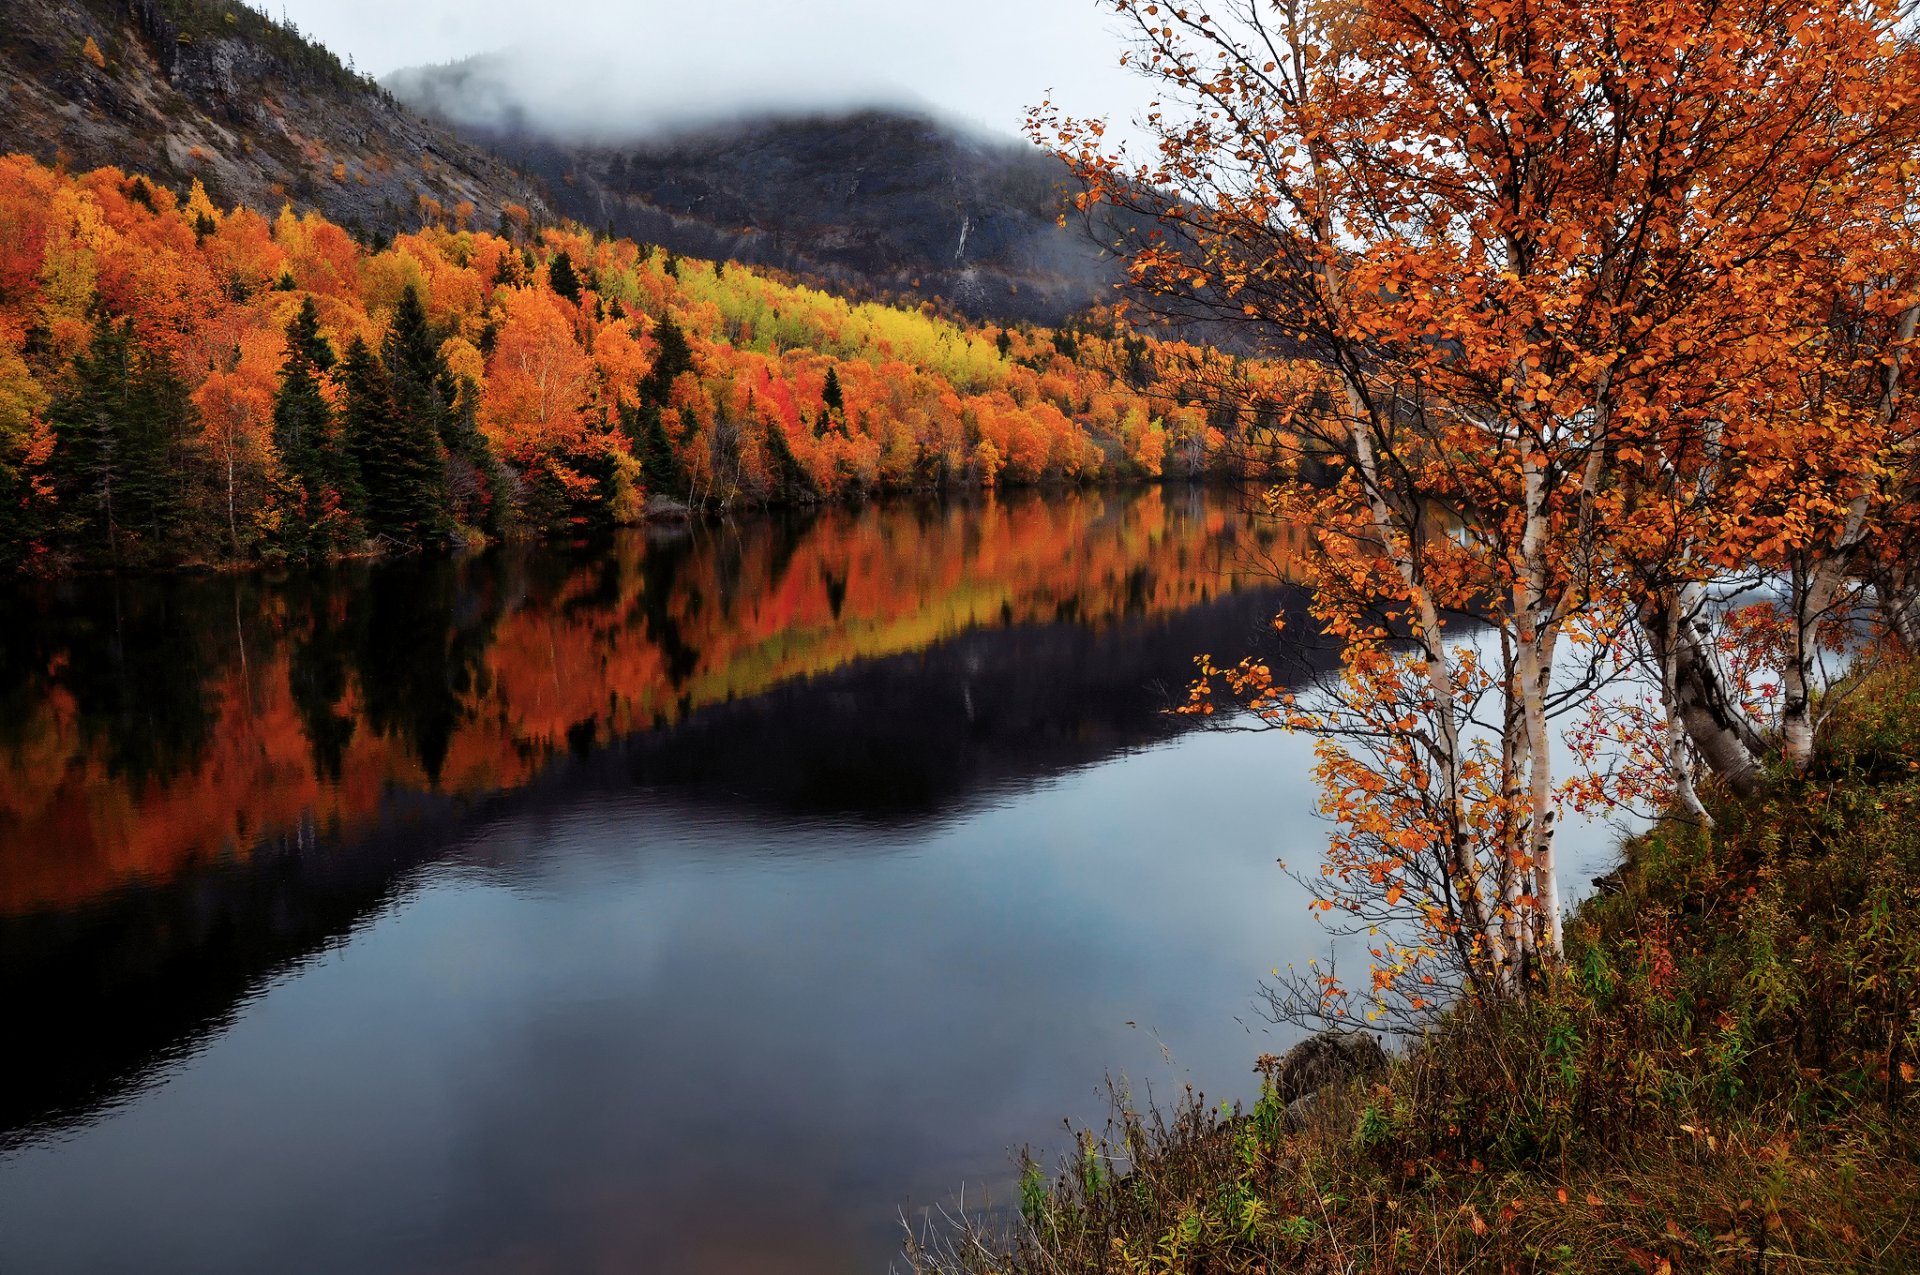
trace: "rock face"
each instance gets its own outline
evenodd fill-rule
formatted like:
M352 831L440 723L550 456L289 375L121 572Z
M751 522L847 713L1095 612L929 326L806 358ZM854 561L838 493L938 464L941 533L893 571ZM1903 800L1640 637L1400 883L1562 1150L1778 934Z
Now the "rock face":
M218 205L246 204L271 214L283 204L322 212L353 231L389 234L421 225L424 198L449 211L469 203L474 225L491 228L508 202L543 209L540 189L497 158L409 111L325 50L235 0L12 0L0 30L0 153L20 152L77 170L113 165L182 189L198 178Z
M1304 1124L1320 1104L1321 1095L1330 1088L1368 1080L1386 1071L1388 1059L1375 1037L1366 1033L1328 1030L1310 1037L1279 1057L1264 1054L1255 1068L1265 1074L1278 1100L1286 1106L1290 1123L1297 1128Z

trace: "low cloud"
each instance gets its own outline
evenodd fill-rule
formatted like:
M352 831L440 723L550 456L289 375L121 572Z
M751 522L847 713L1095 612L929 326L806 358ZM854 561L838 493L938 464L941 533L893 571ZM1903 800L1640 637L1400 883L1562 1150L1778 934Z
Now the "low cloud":
M645 0L262 0L260 4L404 89L420 83L395 70L479 58L463 66L462 87L439 106L457 119L493 127L519 122L580 137L613 140L735 115L835 111L871 106L903 106L1000 134L1019 132L1026 109L1048 95L1078 113L1125 120L1146 97L1146 86L1116 66L1121 46L1108 11L1095 0L982 0L960 7L917 0L715 0L671 5Z
M940 113L938 106L881 76L856 74L827 77L791 63L729 66L726 77L681 62L641 67L623 58L579 50L532 46L493 52L449 65L403 69L385 78L388 87L404 100L468 127L498 132L528 132L580 141L615 143L744 117L858 110L872 106Z

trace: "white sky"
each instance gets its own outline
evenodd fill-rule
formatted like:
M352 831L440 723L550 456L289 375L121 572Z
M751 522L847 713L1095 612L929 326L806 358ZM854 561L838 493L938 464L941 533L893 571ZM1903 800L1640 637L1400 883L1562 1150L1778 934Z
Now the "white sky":
M539 57L541 95L598 118L607 114L667 115L690 101L696 114L889 101L916 103L997 132L1019 132L1027 108L1049 94L1075 114L1105 116L1123 124L1148 96L1147 85L1116 65L1122 48L1111 14L1093 0L976 0L960 6L945 0L611 0L250 0L277 18L283 14L363 70L381 77L404 66L455 60L473 54L515 48Z

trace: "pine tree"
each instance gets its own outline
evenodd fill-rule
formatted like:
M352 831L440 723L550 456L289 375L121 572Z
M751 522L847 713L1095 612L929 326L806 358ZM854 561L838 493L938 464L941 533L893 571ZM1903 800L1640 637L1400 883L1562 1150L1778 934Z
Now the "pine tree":
M275 400L273 438L282 469L277 487L283 515L278 540L279 551L296 558L324 556L345 546L357 536L356 513L365 504L356 467L343 444L334 411L323 392L323 381L338 360L320 331L318 310L310 297L288 325L281 386Z
M665 430L661 405L651 402L644 402L636 408L622 408L622 422L633 447L635 457L640 461L645 485L651 495L676 496L688 490L689 482Z
M582 297L582 285L569 254L564 250L557 253L550 262L548 273L549 284L556 295L577 304Z
M471 527L496 535L502 530L507 512L499 498L505 486L505 472L480 431L477 417L481 388L466 378L447 392L453 406L446 415L442 441L447 453L447 482L452 516L459 525Z
M776 485L776 494L786 499L808 499L813 495L808 476L791 449L784 429L777 421L769 421L766 427L766 437Z
M844 400L836 369L829 367L822 390L822 402L828 414L844 416Z
M669 313L664 315L655 326L653 334L658 349L654 362L640 388L642 400L663 408L668 405L674 381L683 373L694 370L694 359L683 331Z
M444 531L447 520L442 455L437 432L430 429L423 440L420 414L403 407L399 383L387 364L356 337L343 364L345 431L349 449L365 492L365 515L368 532L408 544L421 544Z
M60 507L59 530L70 545L84 556L123 561L150 562L179 553L175 538L184 514L177 452L192 423L192 405L185 386L164 355L145 349L129 321L118 326L104 314L97 319L89 348L76 360L69 388L55 403L50 418L56 441L51 465Z
M664 412L670 403L673 385L679 376L694 369L693 355L683 331L669 313L662 316L652 332L658 348L651 368L638 387L638 407L622 410L622 424L642 465L645 484L651 494L676 495L687 491L689 482L665 429Z
M379 360L389 387L393 411L388 434L374 456L362 452L361 475L367 491L370 528L377 533L416 544L444 537L452 530L445 471L446 450L442 439L448 428L450 377L416 289L410 285L401 297L383 343Z
M502 252L496 265L493 281L494 287L517 287L526 283L526 276L521 258L516 252Z

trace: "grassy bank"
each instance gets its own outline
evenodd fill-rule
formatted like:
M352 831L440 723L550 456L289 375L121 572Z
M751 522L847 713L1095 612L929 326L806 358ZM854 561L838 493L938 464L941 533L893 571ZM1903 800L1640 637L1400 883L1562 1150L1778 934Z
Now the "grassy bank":
M1567 966L1524 1007L1457 1010L1379 1082L1327 1097L1299 1128L1271 1091L1249 1111L1119 1112L1104 1142L1091 1139L1057 1179L1029 1173L1018 1218L997 1234L944 1235L915 1258L923 1271L1070 1272L1497 1271L1920 1271L1920 717L1920 666L1879 672L1841 701L1812 773L1778 781L1752 802L1715 801L1713 832L1669 820L1628 844L1617 888L1587 902L1569 931Z

